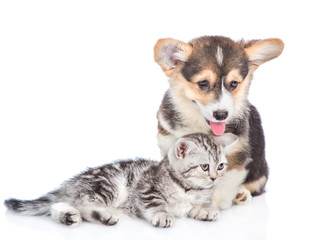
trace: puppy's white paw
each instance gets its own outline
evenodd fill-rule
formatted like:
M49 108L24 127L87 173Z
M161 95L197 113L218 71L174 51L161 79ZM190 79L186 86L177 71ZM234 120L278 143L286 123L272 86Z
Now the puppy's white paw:
M232 207L232 201L226 200L222 200L217 203L217 208L218 206L219 210L223 210L228 209L231 207Z
M252 197L250 191L246 189L243 185L241 185L238 190L238 192L236 196L233 201L234 204L237 205L243 205L247 204L251 201Z

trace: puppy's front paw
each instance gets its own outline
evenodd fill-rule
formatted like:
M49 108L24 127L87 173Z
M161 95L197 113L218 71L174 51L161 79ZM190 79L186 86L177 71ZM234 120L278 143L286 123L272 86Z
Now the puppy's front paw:
M250 202L252 198L250 191L246 189L243 185L241 185L238 190L238 192L236 196L233 201L234 204L237 205L244 205Z
M231 207L232 205L232 201L230 200L221 200L214 205L216 205L218 209L223 210L225 210Z
M166 213L158 213L158 214L154 216L151 222L153 226L157 227L161 227L165 228L170 227L174 225L174 216L170 215Z

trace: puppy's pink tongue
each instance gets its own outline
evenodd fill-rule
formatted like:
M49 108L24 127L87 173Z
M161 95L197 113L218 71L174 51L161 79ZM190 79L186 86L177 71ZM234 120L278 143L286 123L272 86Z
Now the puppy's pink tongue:
M225 129L225 122L211 122L210 120L210 125L213 133L216 135L222 135L224 133Z

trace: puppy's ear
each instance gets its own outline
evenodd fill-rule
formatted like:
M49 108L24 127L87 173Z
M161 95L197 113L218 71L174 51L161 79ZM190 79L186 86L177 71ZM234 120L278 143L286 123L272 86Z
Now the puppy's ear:
M224 133L223 135L216 137L215 136L216 141L218 144L223 146L224 150L223 150L225 154L229 153L229 152L235 144L239 141L239 137L231 133Z
M192 47L184 42L169 38L167 39L159 39L156 44L154 48L154 58L155 60L160 66L166 75L169 76L171 75L174 69L182 63L188 60L189 56L190 56L192 51Z
M251 64L250 67L254 70L260 65L277 57L281 54L284 48L284 44L282 40L275 38L271 39L257 40L253 40L245 43L245 50Z
M183 159L191 153L194 153L198 151L198 149L195 143L189 140L182 138L175 143L174 148L174 152L176 159Z

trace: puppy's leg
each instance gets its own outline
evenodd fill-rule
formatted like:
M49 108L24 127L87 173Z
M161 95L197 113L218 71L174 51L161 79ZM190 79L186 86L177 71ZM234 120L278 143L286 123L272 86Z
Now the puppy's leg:
M243 205L249 203L251 200L252 196L250 192L244 185L240 185L238 188L237 193L233 201L233 204L238 205Z
M252 196L256 196L262 194L264 191L265 186L267 181L267 177L265 176L263 176L257 179L257 180L245 183L244 184L245 187L249 190L252 195Z
M243 169L244 170L233 169L228 171L225 174L216 186L215 189L214 193L212 198L214 207L221 209L221 210L230 208L232 205L234 200L238 193L239 187L242 183L244 181L245 177L247 174L247 170ZM242 188L239 190L243 190ZM240 191L243 192L245 191Z
M177 139L172 135L163 135L159 133L158 133L157 137L158 141L158 145L160 149L161 156L164 157L167 155L169 149L175 141Z

